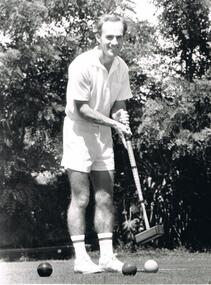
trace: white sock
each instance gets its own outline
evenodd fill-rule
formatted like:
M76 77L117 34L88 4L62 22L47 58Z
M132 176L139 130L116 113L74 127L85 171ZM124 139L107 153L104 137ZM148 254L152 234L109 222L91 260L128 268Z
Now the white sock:
M113 255L113 250L112 233L99 233L98 235L100 250L100 258L105 258L112 257Z
M78 259L82 259L89 256L88 255L88 254L86 250L85 243L85 235L72 235L71 237L71 241L72 240L75 252L75 258Z

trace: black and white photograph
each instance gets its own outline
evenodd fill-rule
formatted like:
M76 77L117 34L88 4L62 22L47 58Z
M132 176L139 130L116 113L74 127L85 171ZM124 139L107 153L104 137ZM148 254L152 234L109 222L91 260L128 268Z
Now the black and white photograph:
M211 284L211 59L211 0L4 0L0 0L0 284Z

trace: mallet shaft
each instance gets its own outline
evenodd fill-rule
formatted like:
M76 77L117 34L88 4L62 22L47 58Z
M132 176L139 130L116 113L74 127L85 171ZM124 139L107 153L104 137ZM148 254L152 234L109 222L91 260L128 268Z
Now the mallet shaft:
M133 176L135 183L138 194L140 200L143 213L144 223L145 221L145 226L147 230L151 228L150 227L148 219L144 202L141 186L138 172L136 163L132 146L131 142L132 141L127 139L126 141L128 154L132 170Z

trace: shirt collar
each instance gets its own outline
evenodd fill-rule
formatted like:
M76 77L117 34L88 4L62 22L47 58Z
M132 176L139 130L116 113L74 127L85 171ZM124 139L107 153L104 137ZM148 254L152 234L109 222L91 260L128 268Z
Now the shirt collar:
M98 53L97 51L98 47L95 47L93 50L93 58L92 65L97 66L101 68L103 68L103 66L100 61L99 58ZM114 71L115 70L116 70L119 64L119 60L117 55L113 60L112 65L110 70Z

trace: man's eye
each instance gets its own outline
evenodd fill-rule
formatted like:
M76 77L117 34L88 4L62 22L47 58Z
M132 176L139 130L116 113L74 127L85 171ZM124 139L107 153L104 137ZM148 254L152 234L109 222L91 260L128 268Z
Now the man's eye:
M115 37L117 41L123 40L121 39L124 37L120 36L115 36L117 37L113 36L109 35L111 36L107 36L105 37L109 40L113 40Z
M118 39L116 40L122 40L122 38L124 37L120 36L115 37Z
M113 38L113 36L108 36L106 37L108 40L112 40Z

